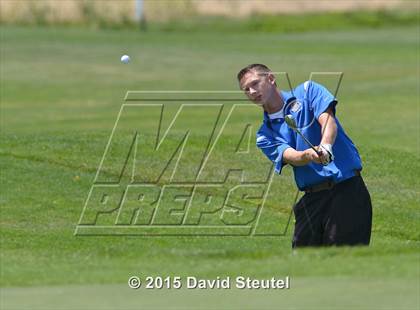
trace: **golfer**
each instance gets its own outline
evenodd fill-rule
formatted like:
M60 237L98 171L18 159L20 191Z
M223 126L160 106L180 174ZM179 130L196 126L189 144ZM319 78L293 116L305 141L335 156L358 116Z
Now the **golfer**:
M274 164L275 172L280 174L283 166L289 164L293 167L296 184L305 194L294 207L294 212L296 221L292 244L292 247L343 245L368 245L370 241L372 216L372 209L370 196L361 176L362 165L358 151L335 116L337 101L325 87L312 81L308 81L298 86L291 92L277 90L275 77L267 66L260 64L252 64L241 70L237 76L241 88L252 102L262 107L264 114L263 123L257 133L257 145ZM285 122L285 116L293 119L301 133L315 146L315 150Z

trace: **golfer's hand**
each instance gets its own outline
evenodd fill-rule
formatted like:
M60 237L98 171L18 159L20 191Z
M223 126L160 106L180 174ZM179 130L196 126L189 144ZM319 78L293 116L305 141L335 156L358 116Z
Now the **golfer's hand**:
M317 148L321 154L320 156L321 162L323 165L327 165L334 160L334 156L332 151L332 147L331 144L322 144Z
M320 156L311 148L304 150L303 152L303 156L305 160L309 163L310 162L314 162L318 164L322 163Z

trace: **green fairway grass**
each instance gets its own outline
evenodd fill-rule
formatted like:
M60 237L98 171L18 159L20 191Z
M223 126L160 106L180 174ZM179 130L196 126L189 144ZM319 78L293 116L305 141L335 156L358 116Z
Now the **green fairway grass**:
M297 34L193 32L145 32L67 28L38 28L2 26L0 48L1 139L0 145L1 193L1 309L92 309L174 307L182 308L297 309L418 309L420 284L419 128L419 28L411 26L390 28L311 32ZM236 72L244 66L254 62L265 63L275 71L288 72L294 86L306 81L312 72L345 72L338 94L337 116L359 150L364 164L363 176L371 194L374 214L371 247L291 250L292 223L284 237L201 237L75 236L74 232L113 127L128 90L237 90ZM259 279L290 276L294 282L290 291L244 292L165 291L157 292L132 291L125 285L130 275L149 276L194 276L204 278L247 276ZM288 219L295 192L290 166L279 176L275 176L266 207L265 225L281 231ZM318 81L333 89L336 79L323 75ZM124 124L128 129L137 126L138 118L127 118ZM124 54L130 55L132 63L123 66L118 59ZM118 161L109 166L109 176L118 175ZM283 75L278 82L281 89L289 89ZM244 115L233 117L234 124L242 124ZM163 123L167 126L175 110L174 106ZM260 172L249 162L250 171L256 175ZM194 142L196 148L201 136L197 130ZM263 117L255 107L255 118ZM149 118L146 122L152 127L154 120ZM259 160L264 157L254 149Z

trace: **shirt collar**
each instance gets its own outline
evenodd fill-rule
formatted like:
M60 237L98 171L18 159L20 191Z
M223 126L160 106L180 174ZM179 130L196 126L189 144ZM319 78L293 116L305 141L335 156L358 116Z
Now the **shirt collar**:
M271 119L270 120L270 116L265 110L264 113L264 121L271 121L275 119L283 119L284 117L284 110L286 106L287 106L296 99L290 92L281 91L279 92L282 97L284 104L281 110L272 114L275 114L275 117Z

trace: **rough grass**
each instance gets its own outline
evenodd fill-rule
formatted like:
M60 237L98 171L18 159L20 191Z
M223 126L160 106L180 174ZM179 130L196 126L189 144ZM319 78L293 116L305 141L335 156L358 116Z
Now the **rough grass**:
M193 32L248 33L252 32L281 33L290 33L318 31L333 29L338 30L397 27L402 26L416 26L419 21L418 5L408 2L408 6L397 7L392 10L388 9L366 10L360 8L341 12L312 12L303 10L297 14L272 11L270 15L266 13L255 13L244 16L237 16L235 10L230 18L219 15L208 15L204 12L196 12L193 7L185 3L170 1L165 6L163 2L155 2L156 6L146 7L146 17L140 24L134 20L134 8L129 7L134 3L126 1L125 6L115 2L101 2L77 1L71 6L59 8L59 4L53 8L41 2L37 5L34 1L29 3L10 1L5 7L1 20L2 24L16 25L61 26L80 26L98 29L141 29L145 31L182 32ZM68 14L60 14L64 9ZM14 10L12 5L18 5Z

